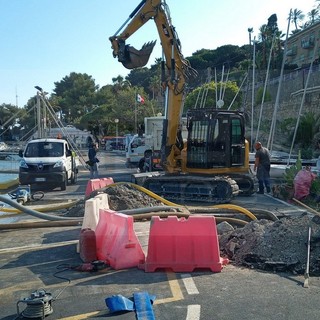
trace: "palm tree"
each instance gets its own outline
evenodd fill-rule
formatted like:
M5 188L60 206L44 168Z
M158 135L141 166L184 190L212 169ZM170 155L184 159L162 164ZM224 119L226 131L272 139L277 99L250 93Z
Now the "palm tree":
M119 75L116 77L112 78L113 86L113 90L115 93L119 91L119 90L126 89L130 87L131 87L131 85L130 81L126 80L120 75Z
M297 9L294 9L292 14L291 23L293 23L295 25L295 29L298 30L298 22L300 22L304 19L305 15L303 14L301 10Z
M319 17L319 10L317 9L313 9L307 14L310 20L311 24L314 24L315 20L317 20Z

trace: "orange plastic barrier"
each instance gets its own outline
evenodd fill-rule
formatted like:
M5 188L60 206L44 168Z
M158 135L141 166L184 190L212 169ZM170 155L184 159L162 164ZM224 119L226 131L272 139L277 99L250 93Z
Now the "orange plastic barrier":
M169 268L176 272L191 272L196 269L209 269L213 272L220 272L225 264L230 261L220 257L219 245L215 219L213 216L208 217L202 216L192 216L187 219L170 216L164 220L156 216L152 217L149 238L148 251L145 264L138 267L148 272L153 272L157 269Z
M93 179L89 180L86 187L85 196L86 198L90 196L90 194L94 191L102 188L106 186L114 183L113 179L110 176L109 178Z
M112 210L100 210L99 221L95 231L96 237L97 258L100 260L107 261L110 266L116 270L134 267L136 267L145 261L145 257L139 241L133 229L133 217L120 213L118 213Z

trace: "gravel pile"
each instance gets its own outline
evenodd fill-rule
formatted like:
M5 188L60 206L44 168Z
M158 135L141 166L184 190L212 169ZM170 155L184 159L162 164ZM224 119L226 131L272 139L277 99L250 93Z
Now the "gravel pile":
M305 271L307 259L308 229L310 225L312 231L311 238L310 275L320 275L320 216L309 217L306 213L298 217L288 218L284 218L275 222L267 220L259 220L248 223L245 227L226 232L219 236L221 254L227 256L231 261L235 265L271 271L290 271L296 274L303 274Z

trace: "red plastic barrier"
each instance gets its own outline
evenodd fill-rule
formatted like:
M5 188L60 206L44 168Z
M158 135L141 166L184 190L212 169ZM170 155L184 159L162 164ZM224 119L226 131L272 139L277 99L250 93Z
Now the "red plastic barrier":
M152 218L149 237L148 251L145 263L144 265L138 266L148 272L153 272L157 269L169 268L176 272L191 272L196 269L209 269L213 272L220 272L224 265L228 263L228 259L224 259L220 257L219 245L215 219L213 216L208 217L202 216L192 216L187 219L171 216L166 219L161 219L156 216Z
M136 267L145 261L145 256L133 228L133 217L110 210L100 210L100 215L98 224L95 231L96 235L97 251L97 258L100 260L107 261L111 267L117 270L127 268Z
M94 191L105 187L106 186L114 183L113 179L110 176L109 178L93 179L92 179L88 181L85 193L85 197L88 198L91 194Z
M96 252L96 239L95 232L92 230L88 228L89 229L82 229L80 235L80 239L79 243L80 247L80 257L82 261L86 263L91 262L97 259Z

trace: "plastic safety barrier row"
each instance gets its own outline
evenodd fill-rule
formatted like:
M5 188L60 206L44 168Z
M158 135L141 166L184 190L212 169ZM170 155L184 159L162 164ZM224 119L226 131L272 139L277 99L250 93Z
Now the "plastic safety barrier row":
M106 186L114 183L113 179L110 177L108 178L92 179L88 181L86 188L85 195L86 198L88 198L91 194L94 191L105 187Z
M100 210L99 221L95 231L96 239L97 258L100 260L107 261L110 266L116 270L134 267L137 267L145 261L145 257L139 241L133 229L133 217L120 213L118 213L112 210Z
M197 269L209 269L213 272L220 272L224 266L230 261L220 257L219 245L215 217L195 216L190 216L188 219L171 216L165 219L161 219L155 215L151 221L147 258L144 264L140 265L139 268L143 269L147 272L153 272L157 269L165 269L169 268L175 272L191 272Z

